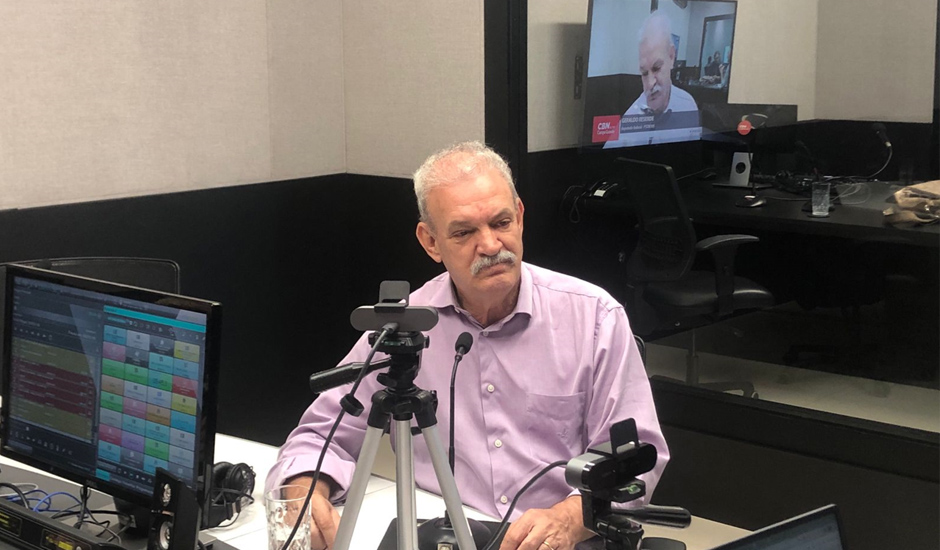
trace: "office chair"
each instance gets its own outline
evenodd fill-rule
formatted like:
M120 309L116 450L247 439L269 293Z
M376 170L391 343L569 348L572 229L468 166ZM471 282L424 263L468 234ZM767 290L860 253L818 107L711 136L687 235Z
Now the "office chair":
M637 246L627 261L627 305L631 315L631 324L638 335L646 335L658 329L691 328L691 343L687 356L686 384L724 392L741 391L744 396L757 397L752 383L743 380L700 384L695 328L718 320L743 310L767 308L775 304L771 292L751 280L734 275L734 261L738 245L759 241L758 237L747 235L718 235L698 241L677 185L672 169L668 166L624 159L617 160L638 221L639 236ZM710 251L714 266L714 271L692 271L696 253Z
M642 363L645 365L646 363L646 346L644 340L640 336L634 335L635 342L638 348Z
M160 291L179 294L180 290L180 267L174 260L128 257L73 257L71 258L58 258L17 261L12 263L75 275L98 279Z

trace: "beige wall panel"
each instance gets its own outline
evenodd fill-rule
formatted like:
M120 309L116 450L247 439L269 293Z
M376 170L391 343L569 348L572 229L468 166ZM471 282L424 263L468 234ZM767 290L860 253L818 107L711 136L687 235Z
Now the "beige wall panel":
M268 25L272 166L272 180L287 179L345 172L345 115L343 91L343 0L268 0Z
M484 137L483 3L478 0L421 1L379 0L344 0L344 38L347 171L351 173L403 177L409 177L427 155L453 142Z
M799 120L809 120L817 117L815 100L818 2L827 0L739 0L734 41L729 97L730 103L743 103L794 104L798 106Z
M0 146L0 206L22 207L201 188L265 180L271 174L267 74L266 14L263 0L227 0L143 2L51 1L37 2L4 2L0 8Z
M936 46L937 0L908 0L888 2L881 0L820 0L819 19L819 50L816 92L817 114L818 118L922 122L931 122L932 115Z
M574 97L575 73L575 59L578 54L587 62L587 1L555 0L542 0L528 4L528 64L527 68L528 106L528 150L531 152L578 146L582 117L583 101Z

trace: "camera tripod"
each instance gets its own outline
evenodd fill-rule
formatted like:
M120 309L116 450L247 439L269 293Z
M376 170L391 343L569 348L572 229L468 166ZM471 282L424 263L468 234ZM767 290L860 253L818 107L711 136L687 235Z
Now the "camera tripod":
M474 550L475 546L467 519L464 513L454 477L437 431L436 407L437 395L415 386L414 380L418 373L418 353L426 347L427 338L419 332L399 332L381 344L378 350L389 354L389 370L378 375L377 379L385 388L374 392L365 436L348 493L345 509L338 528L333 550L348 550L383 433L393 419L395 424L397 518L398 516L397 545L398 550L416 550L418 539L411 421L414 417L424 438L448 513L451 517L456 538L461 549Z

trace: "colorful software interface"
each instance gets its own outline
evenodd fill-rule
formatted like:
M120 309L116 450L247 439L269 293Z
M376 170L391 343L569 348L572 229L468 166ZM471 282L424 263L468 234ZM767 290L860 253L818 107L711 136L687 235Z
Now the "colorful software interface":
M16 450L49 464L149 495L157 467L163 467L195 488L197 447L205 355L206 315L21 277L14 280L10 388L11 400L9 442Z

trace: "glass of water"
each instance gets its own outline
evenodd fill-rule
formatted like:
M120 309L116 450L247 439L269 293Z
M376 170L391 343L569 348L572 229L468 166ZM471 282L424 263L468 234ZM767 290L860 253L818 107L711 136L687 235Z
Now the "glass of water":
M268 544L269 550L281 550L297 521L307 493L307 488L299 485L283 485L264 493L264 500L267 522ZM290 544L289 550L310 550L311 513L310 513L309 505L302 522Z
M812 210L812 216L817 217L826 217L829 215L830 201L830 183L827 181L813 181L812 186L811 202Z

